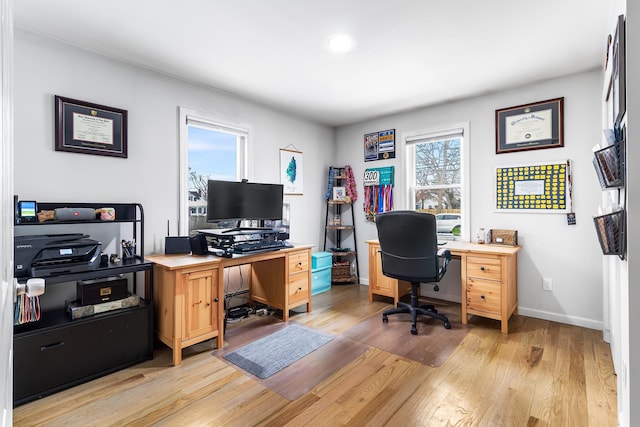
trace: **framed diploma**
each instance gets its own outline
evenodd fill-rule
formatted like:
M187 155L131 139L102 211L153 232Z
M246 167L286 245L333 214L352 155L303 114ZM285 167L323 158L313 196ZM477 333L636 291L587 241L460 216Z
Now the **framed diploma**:
M563 134L563 97L549 100L502 109L496 110L496 154L538 149L564 147Z
M127 111L115 108L62 97L55 95L55 150L70 152L127 158Z

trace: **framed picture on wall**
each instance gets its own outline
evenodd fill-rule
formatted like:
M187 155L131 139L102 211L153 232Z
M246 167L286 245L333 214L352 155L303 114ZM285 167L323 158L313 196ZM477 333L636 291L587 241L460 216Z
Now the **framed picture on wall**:
M496 110L495 118L496 134L496 154L538 149L564 147L563 132L563 98L557 98L548 100Z
M500 166L495 169L495 212L560 213L570 213L572 208L571 199L571 168L569 160Z
M127 158L127 111L125 110L63 97L55 95L55 150L78 153Z
M303 195L303 153L299 151L284 148L286 149L280 149L280 180L283 185L283 193L287 195Z
M613 119L615 126L620 126L626 111L626 82L625 31L625 22L624 15L619 15L615 34L612 47L613 53L612 89L611 87L612 97Z

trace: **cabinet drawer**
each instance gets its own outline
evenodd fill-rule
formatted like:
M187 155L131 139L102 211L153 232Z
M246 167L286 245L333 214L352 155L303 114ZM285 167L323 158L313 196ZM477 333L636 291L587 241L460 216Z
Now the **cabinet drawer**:
M120 313L99 316L86 320L78 320L60 327L39 332L18 335L14 337L14 403L21 403L74 385L87 379L94 378L125 366L151 358L149 313L150 307L143 306L132 309L125 309Z
M299 273L290 275L289 280L289 285L288 289L289 295L289 304L293 303L303 301L309 298L309 286L308 273Z
M467 281L466 293L467 303L467 308L471 310L477 310L500 315L501 313L501 287L500 283L478 279L470 278Z
M309 271L309 255L307 251L302 252L291 253L289 256L289 266L288 264L290 274L303 271Z
M500 258L484 257L479 257L469 256L467 259L467 277L476 277L488 280L501 280L501 262Z

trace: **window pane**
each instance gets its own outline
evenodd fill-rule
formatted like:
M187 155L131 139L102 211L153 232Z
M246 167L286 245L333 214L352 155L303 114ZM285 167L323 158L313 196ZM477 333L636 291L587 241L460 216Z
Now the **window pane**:
M218 131L191 126L189 126L188 131L189 144L188 155L188 164L190 172L213 179L226 180L237 180L237 158L238 152L236 135L226 133Z
M435 214L435 213L448 212L459 212L461 207L461 189L458 187L452 188L428 189L416 190L415 195L416 204L415 209L418 210L425 210Z
M463 221L462 208L464 197L462 166L463 140L464 128L449 129L444 128L439 131L429 132L407 138L408 159L412 163L408 165L412 170L409 196L412 201L411 208L417 211L430 213L436 216L437 231L441 239L458 239L466 235L463 231Z
M188 193L190 214L189 219L189 232L199 229L214 228L215 224L206 223L207 185L209 179L226 180L239 180L238 171L238 164L239 148L237 135L194 126L188 126Z
M415 144L416 174L416 186L423 186L460 184L461 177L460 164L460 138L421 143Z

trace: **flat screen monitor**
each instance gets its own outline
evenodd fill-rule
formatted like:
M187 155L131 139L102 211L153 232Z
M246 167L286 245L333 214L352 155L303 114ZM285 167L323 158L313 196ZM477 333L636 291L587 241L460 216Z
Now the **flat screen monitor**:
M213 180L209 180L207 194L207 222L213 222L235 220L281 220L283 211L283 184L271 184Z

